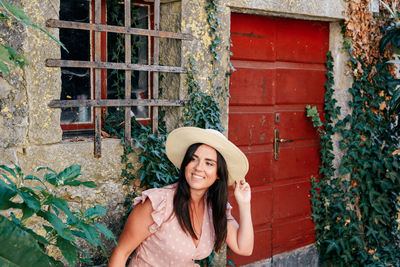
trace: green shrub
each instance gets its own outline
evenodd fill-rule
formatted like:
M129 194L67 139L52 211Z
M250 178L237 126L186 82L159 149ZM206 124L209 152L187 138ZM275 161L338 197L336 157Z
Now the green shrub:
M68 186L76 187L81 185L90 188L97 187L93 181L82 181L77 178L81 175L81 166L77 165L70 166L58 173L47 167L39 167L36 171L46 171L41 179L34 175L24 175L20 167L10 168L4 165L0 165L0 174L5 179L0 179L0 210L10 210L10 220L0 214L0 266L63 266L63 264L46 254L46 248L50 245L57 247L70 265L74 266L78 259L83 262L90 263L90 255L78 247L77 238L95 248L100 247L105 255L105 249L99 237L100 232L108 239L112 239L116 242L112 232L103 225L95 222L98 217L106 215L106 207L96 206L84 210L72 211L67 200L56 196L58 189ZM37 235L28 225L29 220L35 217L39 217L43 219L39 227L45 230L46 236ZM36 181L37 186L26 186L27 181ZM16 209L22 211L22 217L18 218L14 213Z

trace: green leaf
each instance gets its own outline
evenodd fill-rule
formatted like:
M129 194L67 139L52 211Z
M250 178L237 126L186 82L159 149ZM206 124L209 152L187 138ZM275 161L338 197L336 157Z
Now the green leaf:
M95 207L88 208L84 213L84 217L87 218L93 218L101 216L105 216L107 212L106 208L103 206L96 205Z
M40 210L41 206L39 197L37 195L21 190L24 188L20 188L22 189L18 191L18 194L23 200L29 208L30 208L36 212Z
M26 59L24 55L20 54L19 54L12 48L8 46L3 46L8 50L9 56L9 58L13 61L15 66L17 66L17 65L22 68L24 66L28 64L28 60ZM18 167L17 165L16 167Z
M41 248L35 239L31 234L23 230L0 214L0 260L1 266L24 266L47 267L51 267L56 266Z
M15 170L17 173L18 177L22 180L23 180L23 174L21 168L17 165L15 165Z
M105 226L101 224L95 223L94 222L94 226L108 239L112 239L114 241L115 245L119 245L118 244L113 233Z
M24 180L36 180L40 182L42 182L39 178L33 175L28 175L24 177Z
M46 233L50 233L55 229L53 227L45 225L43 225L44 230L45 228Z
M0 165L0 168L5 170L10 173L13 177L17 179L17 176L13 169L10 168L5 165Z
M89 188L93 188L97 187L97 184L94 182L90 181L86 181L74 180L72 181L68 180L70 181L65 181L64 184L66 186L78 186L82 185Z
M36 172L38 172L42 170L46 170L52 172L53 174L57 174L57 172L48 167L42 166L40 168L39 166L36 170Z
M1 61L8 64L15 65L17 64L11 59L11 55L9 51L5 46L1 45L0 46L0 61Z
M86 237L84 232L73 230L71 230L71 231L73 235L83 239L85 239L85 237Z
M78 218L70 211L68 202L65 200L60 198L54 197L51 202L58 208L64 212L68 217L71 222L71 224L74 224L78 222Z
M55 229L58 234L65 239L70 241L73 242L75 241L74 237L71 232L68 228L62 221L61 219L60 219L54 214L50 212L45 211L41 211L37 213L38 215L48 221Z
M78 226L82 229L85 235L85 237L84 239L90 243L93 247L98 247L100 244L100 242L98 238L98 233L96 229L88 224L81 222L80 222Z
M335 241L333 240L328 240L326 241L330 244L327 247L326 254L330 254L329 253L334 250L335 250L338 254L340 249L339 247Z
M0 71L5 74L8 74L9 73L9 69L5 63L1 62L1 58L0 61Z
M3 5L4 8L6 8L6 10L18 19L24 21L31 22L30 18L26 15L24 11L18 7L15 6L7 3L8 2L0 1L0 5Z
M73 235L83 239L87 238L86 237L84 232L73 230L71 230L71 231Z
M53 173L46 173L44 176L44 181L46 181L54 186L58 186L58 180L59 180L57 175Z
M5 210L11 208L11 205L13 203L9 201L10 199L16 195L17 195L17 193L16 189L11 186L3 181L4 180L0 180L0 210Z
M98 186L97 185L95 182L91 181L83 181L81 184L86 187L90 188L94 188Z
M81 172L81 166L79 165L73 165L66 168L58 174L59 178L64 181L73 180L77 178L77 177L81 175L80 170Z
M23 217L21 219L22 221L32 216L35 212L35 210L31 208L27 205L23 205L22 207Z
M16 189L16 185L15 185L14 181L11 180L7 175L3 174L0 175L4 177L4 179L5 179L9 182L9 186L10 186L15 189Z
M61 41L51 34L46 30L39 26L35 24L30 24L30 26L39 30L46 34L48 36L55 41L67 52L69 52L68 50L65 46Z
M12 14L14 19L18 22L24 25L27 25L37 29L41 31L47 35L61 46L68 52L68 51L64 45L64 44L60 42L57 38L52 35L47 31L34 23L32 21L26 14L23 10L17 7L7 3L3 1L0 1L0 5L2 5L8 12Z
M58 236L57 239L57 246L60 250L65 259L66 259L71 266L75 266L76 261L78 256L76 251L76 247L69 241L62 238L63 237Z
M0 256L0 266L5 267L19 267L19 265L17 265L6 259Z

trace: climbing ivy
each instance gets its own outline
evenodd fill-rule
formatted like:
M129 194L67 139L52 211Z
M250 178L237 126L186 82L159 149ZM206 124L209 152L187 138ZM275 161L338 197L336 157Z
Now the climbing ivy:
M327 69L327 77L324 114L326 120L319 132L321 139L321 156L320 177L311 179L312 185L311 193L312 215L315 224L317 244L324 265L343 266L396 266L400 258L400 238L397 220L399 209L398 199L400 191L400 159L397 150L399 146L399 134L394 127L396 119L390 109L390 98L399 82L394 77L386 62L387 58L374 55L370 57L366 56L376 49L377 43L358 43L354 45L356 34L347 33L354 21L348 19L345 31L346 35L351 37L345 48L351 56L349 63L354 79L353 86L349 89L352 99L348 103L353 112L342 119L338 119L339 111L332 96L333 74L332 56L328 54ZM342 138L338 145L343 154L337 175L332 165L333 159L333 146L331 140L333 133ZM308 107L307 114L314 119L314 125L320 127L315 109ZM371 23L368 19L362 23ZM375 34L374 39L380 40Z
M222 98L229 97L229 90L228 79L234 69L228 58L228 62L229 70L225 74L224 82L224 86L215 86L215 80L219 73L215 64L220 61L221 57L219 53L222 41L219 31L220 24L221 24L219 16L220 9L218 0L207 0L207 4L205 8L207 15L207 20L209 27L209 34L211 41L209 46L209 50L211 54L211 60L210 62L212 66L212 74L208 78L209 84L212 89L211 94L216 98ZM232 54L229 47L233 45L230 41L230 45L226 47L226 48L231 56Z
M220 111L219 104L212 95L205 92L202 92L198 83L195 78L195 76L198 72L194 70L195 64L193 58L190 58L186 82L188 89L189 100L186 104L184 109L183 116L181 120L184 126L193 126L207 129L208 128L217 130L222 131L223 129L220 118L221 114Z

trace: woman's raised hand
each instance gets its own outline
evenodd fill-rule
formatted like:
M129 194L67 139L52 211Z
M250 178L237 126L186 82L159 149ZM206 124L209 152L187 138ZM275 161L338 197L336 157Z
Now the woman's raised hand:
M254 234L251 215L251 209L250 205L251 195L251 189L248 183L244 179L239 181L235 181L234 185L234 194L239 210L239 217L240 215L239 225L237 225L236 221L230 220L228 222L228 230L226 242L229 247L234 253L247 256L251 255L253 250L254 244Z
M236 180L233 186L234 186L234 195L237 202L239 206L242 204L250 204L251 198L251 189L249 184L243 179L239 181Z

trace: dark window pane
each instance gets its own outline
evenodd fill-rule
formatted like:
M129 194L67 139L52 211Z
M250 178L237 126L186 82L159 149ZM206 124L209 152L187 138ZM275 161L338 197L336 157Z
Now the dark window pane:
M131 63L146 65L149 64L149 37L145 36L131 35ZM107 98L112 99L125 98L125 71L109 70L107 72ZM125 62L125 38L124 34L108 33L107 35L108 43L107 47L108 61L113 62ZM132 77L131 88L132 92L131 97L133 99L149 99L149 76L148 72L138 71L132 71ZM149 28L149 9L148 5L140 6L133 5L131 11L132 23L132 27L147 29ZM123 1L116 5L108 5L107 10L107 16L108 24L113 25L124 25L124 10ZM135 115L137 119L149 119L149 107L132 107L132 111ZM111 113L115 112L115 108L108 108L108 112Z
M64 100L75 99L91 99L90 80L90 69L82 68L61 68L62 90L60 99ZM75 60L90 61L90 32L88 31L71 29L60 29L60 39L67 48L69 52L61 49L61 59L68 60ZM64 20L82 22L89 22L89 17L90 1L86 0L61 0L60 5L60 20ZM91 109L86 107L74 107L72 108L63 108L61 115L61 124L68 124L91 121Z

